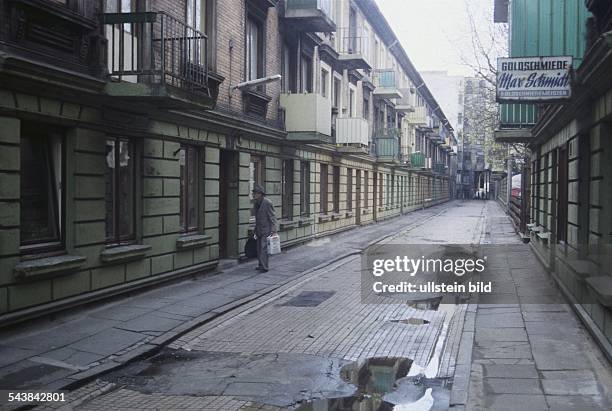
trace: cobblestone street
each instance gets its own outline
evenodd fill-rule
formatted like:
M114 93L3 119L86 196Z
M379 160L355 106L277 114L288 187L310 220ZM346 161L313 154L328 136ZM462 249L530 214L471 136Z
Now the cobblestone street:
M605 359L561 297L527 245L522 244L498 205L492 201L453 202L450 207L440 207L423 218L422 223L401 229L380 240L379 244L466 243L504 245L491 249L502 257L486 274L494 287L492 293L479 295L478 304L441 304L437 307L401 303L363 304L360 295L360 256L353 253L289 281L272 291L225 313L182 335L153 355L113 371L69 393L69 407L82 410L217 409L341 409L358 405L377 409L420 410L608 409L612 379ZM354 393L381 384L384 379L392 379L385 395L360 397ZM305 245L287 252L287 256L330 247L328 243ZM359 237L359 228L346 239ZM405 373L398 372L407 363ZM370 382L362 381L369 374Z

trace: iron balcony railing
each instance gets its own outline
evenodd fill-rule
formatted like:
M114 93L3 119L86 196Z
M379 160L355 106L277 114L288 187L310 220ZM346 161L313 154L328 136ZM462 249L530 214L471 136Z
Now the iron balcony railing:
M353 28L339 28L337 32L339 43L338 48L339 54L358 55L364 57L369 47L368 38Z
M385 128L383 129L379 129L374 132L374 143L376 156L382 159L388 160L399 161L400 158L399 145L401 137L401 129L395 128Z
M390 88L397 89L397 78L395 70L391 69L378 69L374 71L374 86L381 88Z
M187 25L182 21L162 12L136 12L134 13L104 13L102 19L105 26L108 43L108 63L110 75L117 80L167 85L173 86L187 91L207 94L210 98L210 90L208 86L207 35Z
M441 173L442 174L446 172L446 165L443 163L434 163L433 166L433 171L437 173Z
M332 0L285 0L285 6L286 10L296 10L311 9L315 9L323 11L326 15L331 16Z
M425 157L423 153L419 152L414 152L416 153L412 153L410 159L411 167L416 168L421 168L425 167Z

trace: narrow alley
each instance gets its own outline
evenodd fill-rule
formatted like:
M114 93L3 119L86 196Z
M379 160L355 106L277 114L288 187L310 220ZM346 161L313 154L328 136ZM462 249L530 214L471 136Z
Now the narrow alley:
M493 282L493 293L483 294L465 304L416 305L403 303L385 304L363 304L360 299L360 259L359 252L376 226L353 230L329 241L316 241L287 251L273 261L271 272L245 279L243 266L232 269L217 278L240 276L241 282L227 284L214 295L196 293L198 281L146 294L90 315L111 320L114 326L97 337L108 335L114 330L134 330L133 324L151 324L150 331L165 318L179 318L177 300L187 307L205 306L226 293L226 297L257 284L274 284L278 287L226 311L181 335L150 355L100 375L90 382L68 394L71 403L57 405L81 410L216 409L296 409L300 410L373 409L415 410L503 410L520 409L541 410L609 409L612 379L606 360L577 319L527 245L523 244L497 203L482 201L457 201L421 212L419 223L403 227L400 219L392 221L391 235L376 239L378 244L475 243L494 245L487 252L502 254L504 263L486 271L487 280ZM328 262L287 280L277 275L332 249L352 250L336 258L326 255ZM145 307L147 301L158 308L135 319L126 316L127 307ZM80 346L81 354L96 348L95 336ZM58 350L37 356L53 358Z

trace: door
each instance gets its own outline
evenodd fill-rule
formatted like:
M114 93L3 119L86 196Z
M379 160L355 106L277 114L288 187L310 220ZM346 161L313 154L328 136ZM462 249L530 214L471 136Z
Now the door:
M358 226L361 222L361 220L362 210L361 212L362 204L361 205L362 201L361 189L362 185L361 178L361 170L357 169L356 172L356 207L355 209L356 217L355 221Z
M567 212L568 208L567 204L568 200L568 173L567 150L565 146L559 149L558 158L558 174L557 191L558 195L557 208L557 242L567 242Z
M238 257L239 254L238 249L238 151L221 150L220 155L219 199L219 254L220 258Z

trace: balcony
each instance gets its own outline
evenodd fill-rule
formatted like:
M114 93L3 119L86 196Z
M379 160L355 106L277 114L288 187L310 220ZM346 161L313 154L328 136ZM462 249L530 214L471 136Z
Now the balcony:
M287 28L298 31L309 32L336 32L336 26L331 17L331 6L332 0L286 0L284 17L288 23Z
M310 143L331 143L331 100L315 93L309 93L305 94L280 94L280 106L284 109L285 125L288 140Z
M410 124L420 127L428 125L427 115L427 111L425 106L419 106L415 107L413 112L408 113L407 119Z
M342 28L338 30L338 37L339 45L338 49L339 53L338 60L343 67L350 70L353 69L361 69L370 70L371 66L367 63L366 55L369 45L367 36L357 34L356 29L350 28Z
M400 158L399 153L399 144L402 130L394 128L390 128L378 130L374 133L374 139L375 153L379 162L386 163L398 163Z
M412 168L424 168L425 166L426 160L424 155L420 152L415 152L410 155L410 164Z
M402 95L402 98L396 100L395 105L395 110L398 112L407 113L411 113L415 111L413 103L412 104L413 99L409 88L403 88L399 90Z
M393 69L381 69L374 71L374 84L376 88L373 93L375 97L381 98L392 99L400 99L404 97L398 88L398 85L396 73Z
M336 118L336 144L339 146L337 151L346 152L360 152L367 153L367 148L369 144L369 125L367 120L362 118L355 118L345 117L345 118Z
M446 165L443 163L434 163L432 168L435 173L444 174L446 173Z
M205 34L186 25L181 21L162 12L145 12L141 13L103 13L102 18L108 43L108 68L111 80L106 87L107 94L139 102L150 102L161 108L189 108L212 109L215 105L218 86L223 78L212 78L209 74L207 63L207 38Z

